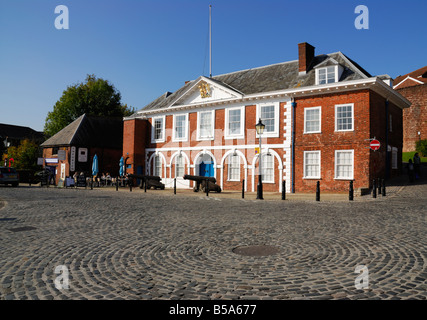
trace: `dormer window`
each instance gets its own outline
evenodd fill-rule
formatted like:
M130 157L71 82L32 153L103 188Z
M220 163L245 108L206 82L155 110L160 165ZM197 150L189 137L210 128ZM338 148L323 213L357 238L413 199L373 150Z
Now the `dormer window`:
M332 58L325 59L326 60L314 67L316 80L316 85L322 85L327 84L334 83L339 81L344 70L343 66L339 64L336 60Z
M330 66L328 67L316 69L317 77L316 76L318 85L332 83L337 82L336 79L336 71L337 67L335 66Z

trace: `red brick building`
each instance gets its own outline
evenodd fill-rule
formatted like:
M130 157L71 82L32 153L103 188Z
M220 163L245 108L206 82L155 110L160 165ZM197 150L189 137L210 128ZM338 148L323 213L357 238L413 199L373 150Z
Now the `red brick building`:
M264 191L280 192L285 179L287 192L314 192L313 186L320 180L323 191L346 191L350 181L354 181L354 188L369 188L372 178L391 176L401 170L402 132L402 110L409 107L410 103L390 87L390 78L386 76L373 77L356 63L340 52L315 56L314 47L307 43L300 43L298 47L298 60L220 75L209 78L203 76L188 82L174 93L167 92L130 117L124 119L123 155L129 157L128 162L131 166L128 172L159 175L167 186L172 187L174 178L177 178L177 187L185 188L192 187L191 182L182 179L183 174L214 176L223 190L241 190L243 180L246 191L255 191L258 180L259 154L256 150L260 142L255 130L255 125L260 117L266 126L262 137L262 170ZM369 150L369 139L379 139L382 146L377 152Z
M424 67L402 76L397 77L394 81L394 89L406 98L412 103L411 107L404 110L403 113L403 152L408 152L415 151L415 144L417 140L427 139L427 66Z

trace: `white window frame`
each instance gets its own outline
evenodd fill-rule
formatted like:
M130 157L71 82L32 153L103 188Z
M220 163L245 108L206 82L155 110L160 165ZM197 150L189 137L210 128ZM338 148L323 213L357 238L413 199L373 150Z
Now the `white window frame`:
M174 161L175 163L175 178L182 178L183 175L185 175L185 163L186 165L185 157L181 154L177 154L175 157ZM183 173L182 175L178 176L178 167L182 167ZM178 161L180 158L181 162Z
M165 138L166 134L165 129L165 116L157 116L152 118L152 129L151 142L154 143L165 142ZM155 124L156 120L157 120L160 119L162 120L162 137L158 139L155 139L155 129L156 131Z
M318 107L313 107L305 108L304 111L304 134L321 133L321 127L322 113L321 106L316 106ZM307 111L312 110L314 110L317 109L319 110L319 130L315 131L307 131L307 125L306 127L307 121Z
M225 111L225 132L224 139L244 139L245 137L245 110L244 106L240 106L242 107L236 107L226 108ZM237 134L230 134L229 125L229 112L233 110L240 110L240 132Z
M339 82L337 81L338 75L338 67L337 65L335 66L329 66L318 68L315 69L316 85L326 85L332 83ZM328 70L329 68L333 68L335 70L333 71L334 77L334 81L332 82L327 82L328 78ZM320 71L323 71L324 69L326 77L326 82L321 84L320 81Z
M394 147L392 147L392 169L398 169L398 148Z
M337 132L354 131L354 103L348 103L346 104L341 104L335 105L335 131ZM352 129L338 129L338 108L343 107L348 107L346 106L351 106L351 123Z
M256 109L256 116L257 122L260 117L261 119L261 109L264 107L273 106L274 108L274 130L270 132L264 131L261 137L263 138L266 137L266 138L271 137L279 137L279 126L280 110L280 106L279 102L267 102L263 103L257 104ZM258 134L256 134L256 138L260 138Z
M312 151L304 151L303 156L303 179L321 179L321 151L319 150L314 150ZM318 154L318 164L317 164L319 169L318 171L318 175L314 175L310 176L307 175L307 166L308 164L306 163L307 157L305 156L309 154Z
M212 140L214 140L215 136L215 110L207 111L201 111L197 112L197 141ZM211 113L211 132L209 137L205 137L201 136L201 127L200 129L201 121L201 114L203 113Z
M275 158L273 154L269 153L264 153L260 155L262 158L262 164L261 162L262 169L261 167L262 181L264 183L275 183L275 172L274 168ZM270 180L266 179L266 173L265 175L266 165L265 167L266 162L265 159L267 156L272 158L272 167L270 168L268 168L272 170L271 178Z
M156 154L153 158L153 176L156 176L157 163L157 159L159 159L160 163L159 175L157 175L161 178L163 177L162 172L163 163L162 158L160 155L161 154Z
M335 173L334 174L334 179L337 180L354 180L354 150L350 149L346 149L342 150L335 150L334 169ZM338 171L337 169L338 165L337 161L338 157L338 153L351 153L351 157L352 161L351 166L351 176L349 177L339 177L338 175Z
M228 155L228 179L226 180L231 181L240 181L240 156L236 154L230 153L232 154ZM231 173L233 168L232 165L233 165L232 160L233 156L235 158L237 158L237 163L234 164L237 166L238 172L238 177L232 177L232 175ZM236 169L235 167L234 169Z
M174 114L173 117L173 133L172 137L174 138L171 140L175 142L180 141L188 141L188 113L181 113L179 114ZM185 117L184 124L184 136L182 137L177 137L176 132L176 122L178 117Z

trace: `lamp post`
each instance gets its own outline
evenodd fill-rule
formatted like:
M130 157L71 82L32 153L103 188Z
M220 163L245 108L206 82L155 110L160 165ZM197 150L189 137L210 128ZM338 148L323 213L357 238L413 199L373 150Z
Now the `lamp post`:
M257 135L258 133L259 139L259 177L257 189L257 199L263 200L262 180L262 164L261 145L261 136L264 130L265 126L262 122L260 118L259 121L256 125L255 124Z

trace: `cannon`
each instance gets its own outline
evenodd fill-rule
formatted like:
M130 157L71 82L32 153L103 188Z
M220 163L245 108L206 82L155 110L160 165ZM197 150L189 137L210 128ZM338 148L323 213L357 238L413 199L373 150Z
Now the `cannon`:
M162 183L161 182L161 178L158 176L151 176L136 174L128 174L129 179L130 178L141 179L142 181L140 188L143 189L144 187L144 183L148 184L147 185L147 189L149 189L153 187L155 189L159 189L163 190L165 189L165 185Z
M218 193L222 192L221 191L221 187L220 186L216 184L216 179L213 177L196 176L192 175L184 175L183 178L187 180L195 181L196 183L194 187L193 186L193 191L196 192L200 191L200 188L204 193L206 190L206 184L208 185L209 191L214 191Z

